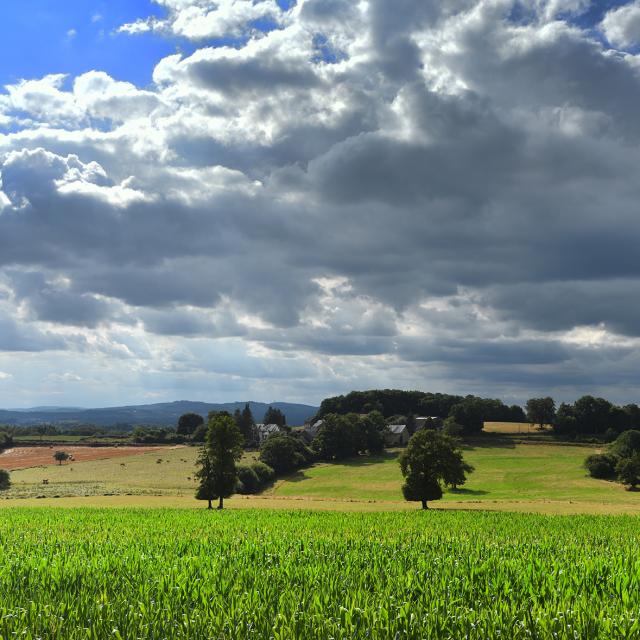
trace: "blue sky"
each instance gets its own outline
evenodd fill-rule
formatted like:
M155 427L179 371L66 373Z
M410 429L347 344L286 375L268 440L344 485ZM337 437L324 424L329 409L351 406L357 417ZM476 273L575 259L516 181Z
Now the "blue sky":
M23 0L16 2L0 2L0 39L2 50L0 57L0 84L5 85L23 78L35 78L52 73L66 73L74 76L93 69L103 70L115 77L143 86L150 82L153 68L162 57L174 53L179 43L155 35L145 34L134 37L114 32L122 25L150 15L162 15L162 9L148 0L65 0L59 3L48 0Z
M197 47L210 42L191 43L187 40L148 33L133 36L116 32L122 25L155 15L159 17L165 15L165 10L149 0L66 0L59 2L48 0L22 0L18 2L6 1L0 3L0 85L10 84L22 79L31 79L54 73L66 73L72 77L91 70L102 70L119 79L141 86L149 85L154 67L160 59L177 51L192 53ZM278 5L285 9L295 4L295 0L278 0ZM256 23L257 27L268 32L273 25ZM235 43L233 40L210 41L217 44Z

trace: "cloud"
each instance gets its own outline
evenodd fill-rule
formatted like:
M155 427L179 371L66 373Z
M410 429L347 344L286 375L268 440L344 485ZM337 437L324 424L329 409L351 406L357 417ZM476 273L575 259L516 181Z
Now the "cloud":
M615 46L622 47L630 47L640 44L640 2L637 1L629 3L608 11L603 19L601 27L609 42Z
M640 235L636 171L640 158L638 61L632 53L607 48L593 36L597 25L577 26L589 7L582 1L536 2L521 17L508 0L458 0L454 2L306 0L285 11L273 2L205 2L165 0L166 15L127 25L124 31L154 30L195 40L196 50L159 59L152 84L142 89L96 70L72 79L61 74L13 83L0 96L0 115L12 128L0 136L0 301L9 316L10 344L62 350L74 376L93 358L101 364L95 388L105 387L104 372L125 368L126 389L153 394L221 389L235 397L241 391L315 401L326 393L377 385L505 395L517 401L540 391L566 397L586 389L630 399L637 385L640 332L635 301L640 275L635 257ZM632 35L615 35L635 4L608 12L601 26L613 47L631 47ZM19 386L25 380L0 357L0 364ZM38 356L41 375L46 373L46 351Z
M120 32L133 35L150 31L156 31L167 34L171 34L195 40L201 40L211 38L236 37L244 34L251 29L251 23L261 20L279 21L283 13L274 0L219 0L215 2L202 2L198 0L154 0L168 12L168 17L164 19L154 17L140 19L134 22L123 25L119 28Z

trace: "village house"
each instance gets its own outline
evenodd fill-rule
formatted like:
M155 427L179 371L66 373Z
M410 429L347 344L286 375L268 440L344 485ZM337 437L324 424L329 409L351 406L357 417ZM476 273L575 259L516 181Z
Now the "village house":
M444 421L442 418L434 416L426 417L422 416L415 418L416 426L416 430L420 430L424 428L427 428L435 430L441 430L444 425Z
M271 424L257 423L255 426L255 432L257 436L258 444L261 445L269 436L280 433L281 429L279 425L275 424Z
M399 424L397 425L389 425L385 440L386 445L390 447L397 446L406 446L411 436L406 424Z
M325 420L318 420L312 423L305 423L303 430L303 436L308 443L313 441L317 435Z

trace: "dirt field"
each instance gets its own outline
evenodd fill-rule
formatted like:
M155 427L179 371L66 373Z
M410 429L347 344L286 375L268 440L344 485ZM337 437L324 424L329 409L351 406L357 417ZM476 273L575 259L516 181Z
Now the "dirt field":
M140 455L149 452L163 452L178 447L156 446L137 447L129 446L107 447L69 446L51 447L15 447L0 453L0 468L10 471L57 464L53 458L54 452L61 449L73 457L72 462L84 462Z

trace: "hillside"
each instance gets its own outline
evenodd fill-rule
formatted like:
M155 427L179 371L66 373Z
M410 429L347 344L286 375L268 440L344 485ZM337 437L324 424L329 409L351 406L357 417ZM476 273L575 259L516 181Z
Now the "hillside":
M163 427L175 426L179 417L184 413L193 412L206 416L209 411L234 411L245 406L245 402L219 403L210 403L186 401L175 401L177 402L91 409L70 409L51 407L20 410L0 410L0 424L15 426L31 426L45 423L58 425L91 424L103 427L130 427L141 424ZM318 407L307 405L282 402L276 402L269 404L257 402L249 402L250 406L256 420L261 420L269 405L284 411L289 425L295 426L300 425L317 412Z

